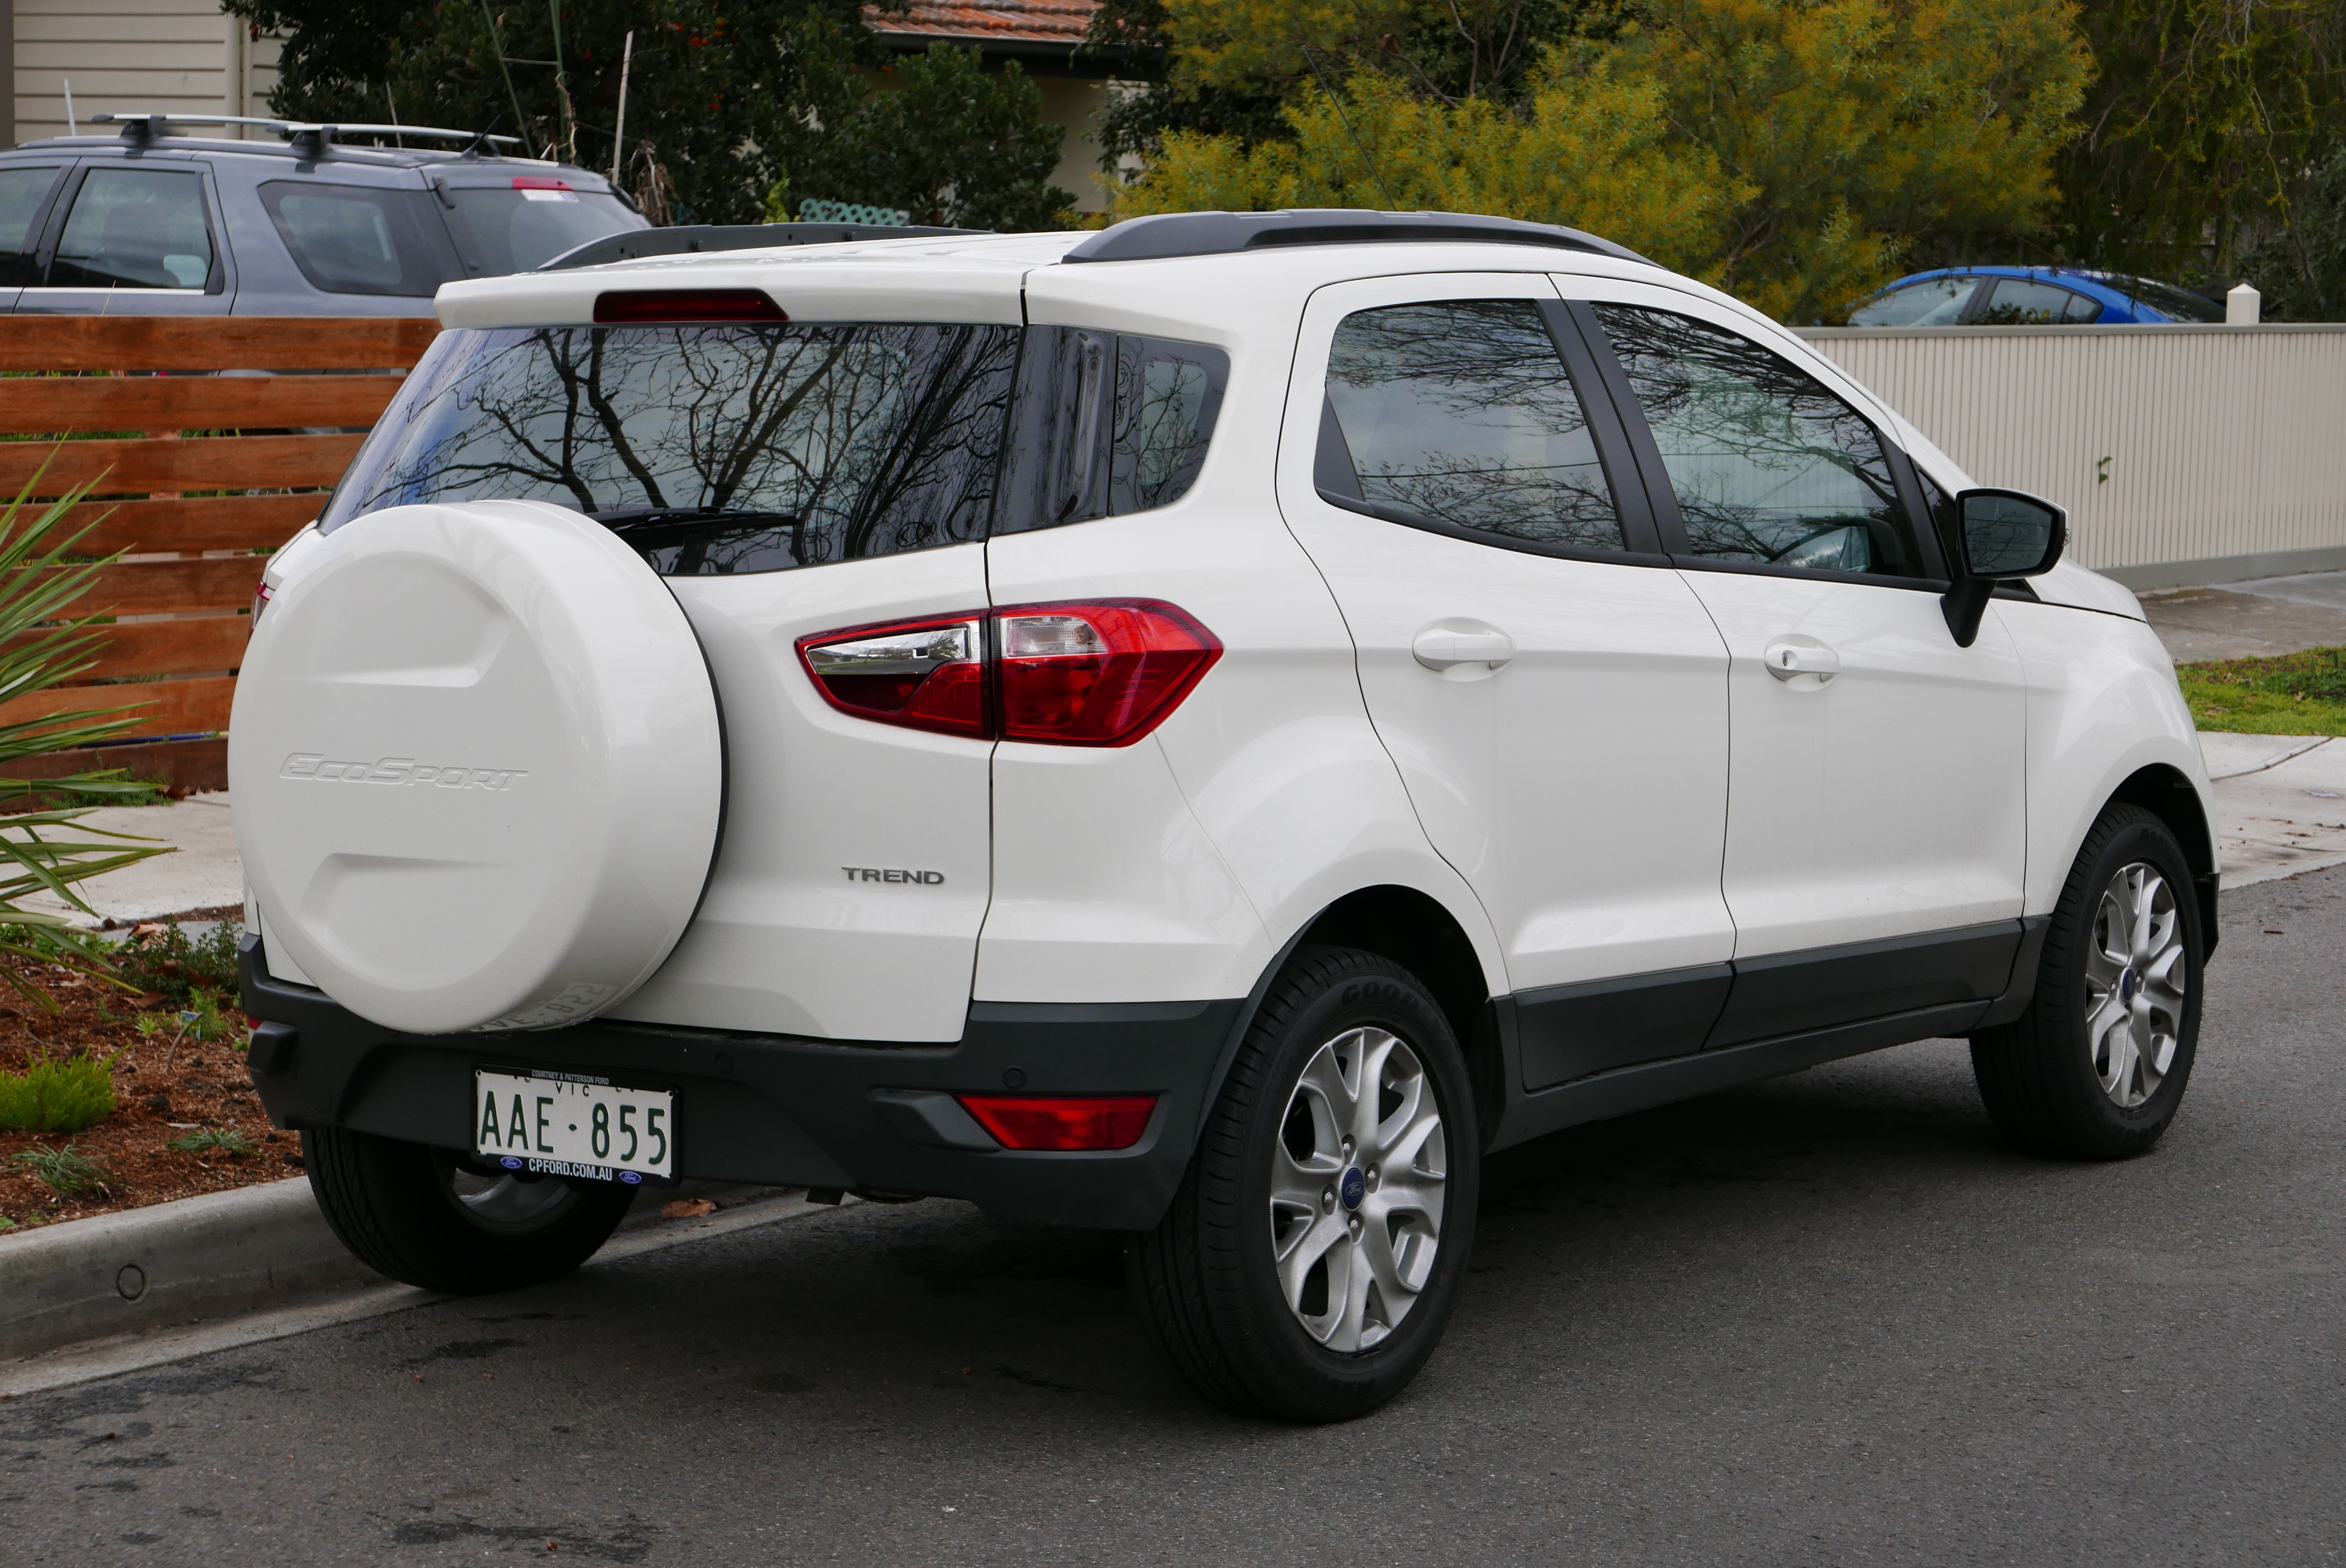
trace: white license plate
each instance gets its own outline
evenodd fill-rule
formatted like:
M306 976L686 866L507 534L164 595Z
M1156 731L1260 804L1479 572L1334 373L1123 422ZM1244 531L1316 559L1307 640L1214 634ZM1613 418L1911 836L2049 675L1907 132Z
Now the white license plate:
M676 1130L672 1092L618 1086L575 1074L513 1074L483 1069L475 1071L474 1151L507 1167L602 1180L673 1176Z

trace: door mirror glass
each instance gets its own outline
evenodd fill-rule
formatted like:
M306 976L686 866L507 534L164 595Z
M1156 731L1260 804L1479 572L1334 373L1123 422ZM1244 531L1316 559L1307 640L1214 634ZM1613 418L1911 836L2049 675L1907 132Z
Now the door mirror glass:
M1958 496L1963 549L1968 574L1975 578L1998 579L2033 576L2049 571L2058 561L2066 542L2066 520L2064 509L2025 494L1998 490L1969 490Z

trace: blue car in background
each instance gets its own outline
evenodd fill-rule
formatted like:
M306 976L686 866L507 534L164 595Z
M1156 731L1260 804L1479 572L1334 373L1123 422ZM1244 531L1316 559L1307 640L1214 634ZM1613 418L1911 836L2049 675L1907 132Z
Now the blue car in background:
M2117 274L2067 268L1974 266L1924 271L1897 280L1850 315L1850 325L1877 327L2220 322L2227 317L2223 304L2182 287Z

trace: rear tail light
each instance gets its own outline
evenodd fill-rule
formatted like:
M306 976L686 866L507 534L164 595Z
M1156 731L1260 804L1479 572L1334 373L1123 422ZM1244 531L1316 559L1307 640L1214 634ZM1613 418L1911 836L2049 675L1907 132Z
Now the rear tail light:
M847 629L801 639L798 649L818 689L839 710L879 721L978 738L1112 748L1138 741L1173 711L1219 657L1222 646L1206 628L1177 606L1153 600L1111 600L1033 605L960 616Z
M1060 1096L960 1095L960 1103L1005 1148L1034 1151L1110 1150L1128 1148L1137 1143L1145 1132L1157 1099L1152 1095L1101 1096Z
M762 290L752 289L706 289L702 290L651 290L604 291L597 297L593 318L597 324L725 322L788 322L788 315Z

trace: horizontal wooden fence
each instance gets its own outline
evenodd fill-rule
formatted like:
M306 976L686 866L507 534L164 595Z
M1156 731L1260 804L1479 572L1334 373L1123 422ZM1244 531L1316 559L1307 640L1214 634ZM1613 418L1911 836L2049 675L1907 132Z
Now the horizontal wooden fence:
M76 554L124 557L105 567L72 613L111 617L99 663L73 684L0 704L0 723L76 709L129 708L140 744L42 758L36 777L118 764L184 788L219 788L225 778L224 732L263 557L313 518L372 425L438 328L430 318L17 317L0 317L0 494L13 498L38 473L35 500L50 501L87 481L96 488L72 513L73 526L94 525Z

